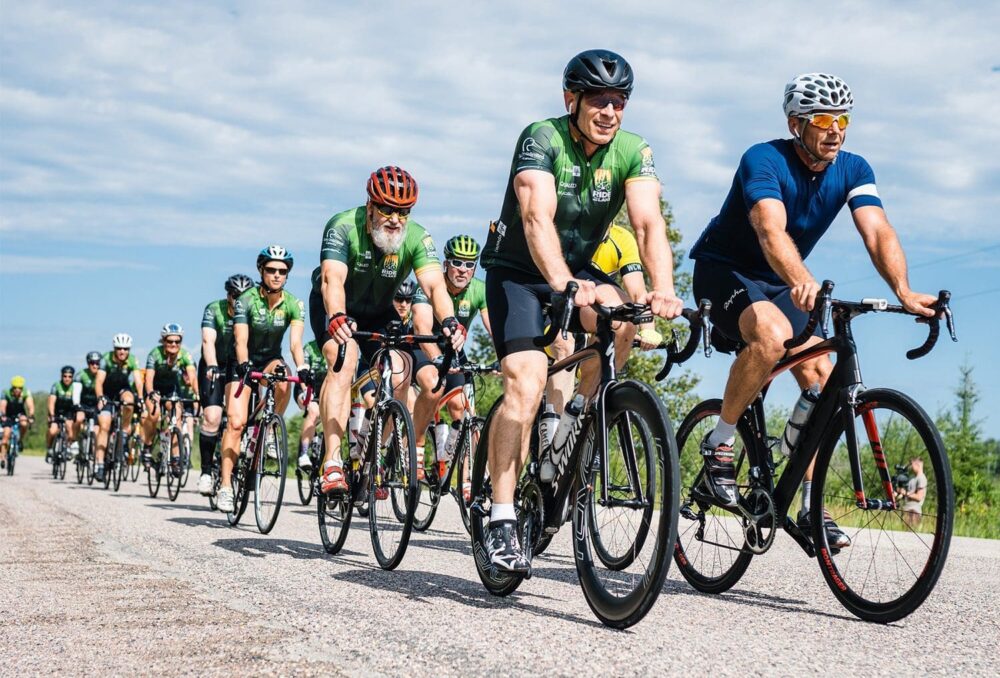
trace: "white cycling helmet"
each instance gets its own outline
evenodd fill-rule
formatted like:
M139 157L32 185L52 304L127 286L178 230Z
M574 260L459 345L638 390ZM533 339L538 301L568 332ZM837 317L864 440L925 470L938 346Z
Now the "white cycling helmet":
M132 348L132 337L125 333L120 333L113 336L113 348Z
M784 88L783 109L786 117L797 117L817 111L832 110L850 111L854 104L852 93L844 81L837 76L820 73L809 73L796 76Z
M161 330L161 339L172 335L176 335L183 338L183 329L181 325L176 323L166 323Z

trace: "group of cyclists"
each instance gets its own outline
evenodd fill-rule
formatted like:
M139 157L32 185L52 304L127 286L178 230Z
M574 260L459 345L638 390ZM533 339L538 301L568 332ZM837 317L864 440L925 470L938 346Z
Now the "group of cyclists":
M318 470L320 492L337 495L349 489L341 452L352 412L352 381L369 367L379 343L353 338L355 331L377 332L398 321L420 334L441 333L446 344L391 351L394 396L410 408L416 433L418 476L424 476L424 437L444 392L434 389L443 350L461 354L470 324L479 316L496 349L504 397L489 427L488 470L492 488L487 545L489 560L500 571L527 574L531 565L518 536L515 493L543 394L557 416L570 416L571 396L593 399L600 377L596 360L549 378L549 364L573 352L573 336L560 337L547 349L536 342L551 321L545 313L554 296L574 287L571 332L594 333L597 321L593 303L614 307L629 301L647 306L651 317L637 327L623 322L614 333L614 361L620 370L636 342L645 349L661 345L652 318L677 319L684 307L674 288L673 259L660 203L661 187L650 146L642 137L620 128L634 89L634 73L622 55L596 48L579 53L566 65L562 85L565 114L529 124L517 139L499 217L490 223L483 245L474 233L449 238L440 260L434 239L413 216L420 190L412 174L397 166L380 167L367 178L367 202L335 214L325 226L307 305L284 288L296 259L286 248L272 244L257 255L257 279L238 273L225 280L226 296L205 306L200 357L196 369L179 324L167 324L143 371L131 353L132 337L118 333L108 354L88 353L85 371L66 366L50 394L49 416L73 417L71 437L84 419L74 406L95 408L99 428L95 474L102 475L112 409L141 407L145 461L151 448L157 401L181 391L200 403L201 494L213 494L212 459L221 438L220 480L216 497L220 511L233 511L233 477L251 389L239 389L251 372L271 372L288 362L281 346L288 333L292 365L300 380L319 394L311 404L298 397L305 413L298 457L300 469L312 466L307 444L321 426L326 453ZM820 334L788 352L783 343L803 330L821 287L804 261L846 203L874 265L907 311L930 318L936 298L909 288L905 255L882 207L872 169L862 157L842 150L855 99L842 78L807 72L785 86L782 105L790 137L752 145L742 157L725 200L692 249L694 297L712 302L713 342L741 346L726 385L718 423L702 442L704 490L721 506L737 506L733 448L737 420L760 391L778 359L809 349L821 340ZM18 376L0 401L6 447L12 421L26 425L34 413ZM797 363L791 370L802 389L822 388L833 369L828 356ZM848 549L851 539L829 518L825 527L830 545ZM293 393L289 383L276 385L277 410L284 412ZM811 470L802 486L802 521L808 521ZM634 234L611 223L624 205ZM456 423L464 403L455 398L447 404ZM451 374L445 392L462 386L461 375ZM306 315L314 338L305 344ZM485 281L474 277L479 263L485 270Z

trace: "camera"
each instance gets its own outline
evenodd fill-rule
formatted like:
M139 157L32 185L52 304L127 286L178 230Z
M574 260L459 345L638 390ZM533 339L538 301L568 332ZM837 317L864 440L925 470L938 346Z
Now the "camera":
M897 490L905 490L909 482L910 477L907 471L909 465L905 464L894 464L895 474L892 479L893 485Z

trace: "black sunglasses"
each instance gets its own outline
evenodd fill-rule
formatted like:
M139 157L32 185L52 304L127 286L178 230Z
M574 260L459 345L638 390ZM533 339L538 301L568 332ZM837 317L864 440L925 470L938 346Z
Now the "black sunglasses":
M274 275L278 275L287 276L288 272L288 268L282 268L270 266L265 266L263 269L265 273Z

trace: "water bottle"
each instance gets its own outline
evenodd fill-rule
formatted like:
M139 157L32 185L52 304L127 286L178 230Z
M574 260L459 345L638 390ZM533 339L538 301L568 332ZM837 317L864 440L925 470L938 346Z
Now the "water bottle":
M553 439L552 446L554 450L560 450L566 446L570 434L582 412L585 399L582 395L578 394L566 406L564 413L561 417Z
M794 449L801 431L820 396L820 387L818 383L803 391L793 407L791 416L785 427L780 448L782 455L789 458Z
M444 447L444 456L439 458L439 460L449 461L453 458L457 444L461 427L461 421L453 421L451 425L448 429L447 438Z
M444 460L448 459L447 452L449 425L443 422L434 425L434 438L436 454L438 460Z
M543 456L539 471L540 480L547 483L552 482L558 474L562 472L568 458L569 448L572 443L570 436L583 409L584 397L578 394L568 403L555 431L551 445Z
M354 402L351 406L351 411L349 420L348 433L349 453L352 458L359 458L360 455L359 444L362 438L361 429L364 421L365 409L362 403Z
M550 404L546 404L541 417L539 426L540 446L542 450L548 449L551 445L556 433L559 422L560 416L555 410L554 405Z

